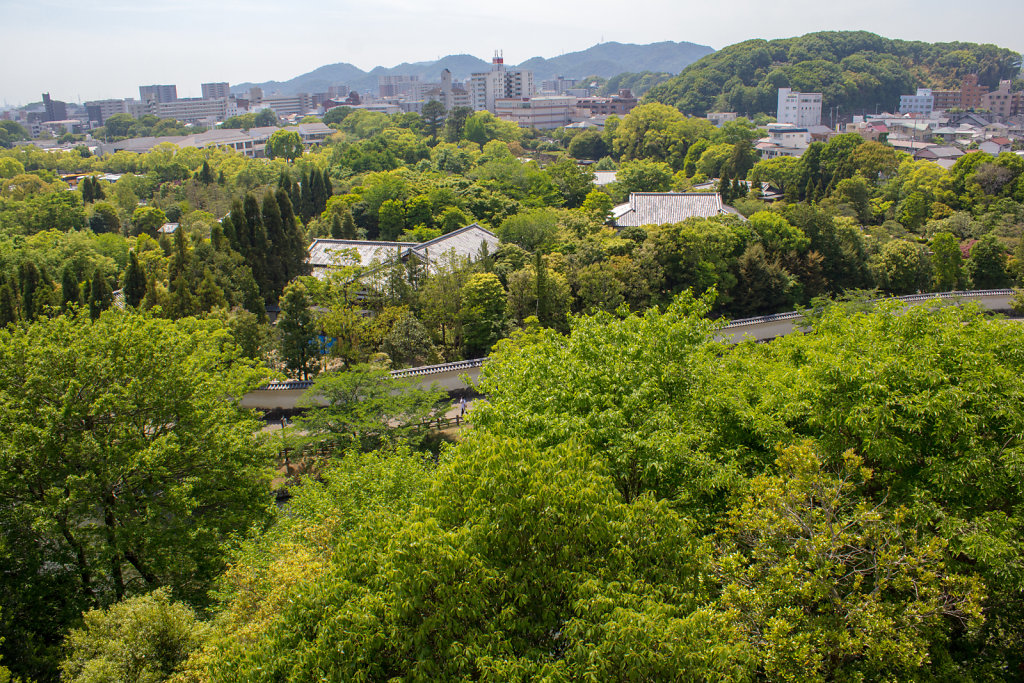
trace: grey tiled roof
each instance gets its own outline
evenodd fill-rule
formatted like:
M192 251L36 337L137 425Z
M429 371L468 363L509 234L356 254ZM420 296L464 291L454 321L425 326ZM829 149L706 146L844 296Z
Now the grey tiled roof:
M308 249L308 261L316 277L322 277L326 269L343 265L355 265L368 266L386 261L400 253L404 254L410 248L416 246L416 243L355 240L325 239L315 239Z
M495 234L474 223L413 247L411 251L427 263L428 267L433 265L445 254L453 253L458 257L475 259L480 252L482 244L487 243L488 253L492 254L498 249L499 239Z
M488 252L492 254L497 250L499 240L495 234L474 223L423 243L325 239L315 239L308 249L308 260L316 277L323 277L327 269L340 265L357 265L368 266L384 262L399 255L403 258L413 254L427 264L429 270L449 254L473 260L479 255L482 244L486 243ZM358 258L357 262L346 256Z
M624 227L671 224L680 222L693 217L707 218L732 212L724 205L718 193L632 193L628 203L614 207L612 211L615 227Z

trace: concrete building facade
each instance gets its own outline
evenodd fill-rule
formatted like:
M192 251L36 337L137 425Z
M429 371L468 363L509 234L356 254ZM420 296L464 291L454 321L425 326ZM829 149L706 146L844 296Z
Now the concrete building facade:
M211 99L226 98L230 97L230 90L228 82L217 82L213 83L201 83L202 99Z
M524 128L552 129L564 126L570 123L576 110L576 98L571 96L541 96L529 98L499 98L495 100L493 113L501 119L511 121Z
M778 92L777 122L791 124L802 127L807 127L821 125L822 93L805 93L795 92L788 88L780 88Z
M139 86L140 99L144 102L153 102L164 103L173 101L177 99L176 85L149 85L147 86Z
M503 98L527 98L532 97L534 90L533 72L527 70L507 69L504 64L503 58L497 51L492 61L492 71L472 74L467 84L467 88L472 108L477 111L489 111L494 112L496 100Z

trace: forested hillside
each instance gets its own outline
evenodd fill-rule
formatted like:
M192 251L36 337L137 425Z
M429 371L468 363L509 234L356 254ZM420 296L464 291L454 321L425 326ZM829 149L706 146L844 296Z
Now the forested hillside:
M1000 79L1016 78L1020 68L1020 55L995 45L967 43L931 43L890 39L867 32L821 32L788 39L750 40L726 47L690 65L675 78L649 91L647 101L672 105L689 115L701 116L710 111L734 111L750 117L758 113L773 113L777 107L777 91L780 86L804 92L823 92L825 107L838 107L846 114L891 110L898 107L900 94L912 94L917 87L956 89L966 74L978 74L980 84L996 87Z

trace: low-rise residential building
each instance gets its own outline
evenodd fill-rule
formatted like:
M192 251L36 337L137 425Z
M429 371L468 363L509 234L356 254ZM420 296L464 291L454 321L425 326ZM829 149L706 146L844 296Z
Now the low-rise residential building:
M609 97L587 97L578 99L577 106L581 109L589 110L591 115L625 115L638 105L638 100L629 89L622 89L616 95Z
M810 144L811 136L807 128L785 123L777 123L768 125L769 136L761 139L755 144L755 148L763 159L768 159L786 156L791 157L800 157Z
M711 112L706 115L706 117L715 127L721 127L723 123L727 122L734 121L738 118L738 114L735 112Z

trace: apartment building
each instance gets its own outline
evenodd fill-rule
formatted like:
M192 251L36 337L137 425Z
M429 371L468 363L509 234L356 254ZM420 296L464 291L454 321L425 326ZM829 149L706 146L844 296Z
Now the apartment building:
M226 98L230 97L230 90L228 82L217 82L213 83L205 83L201 84L202 99L213 99Z
M149 85L147 86L139 86L140 99L144 102L153 102L164 103L173 101L177 99L176 85Z
M503 57L500 53L496 52L492 60L491 71L472 74L467 84L467 88L472 108L477 111L495 111L496 100L511 98L530 98L534 92L533 72L527 70L507 69L504 64Z

